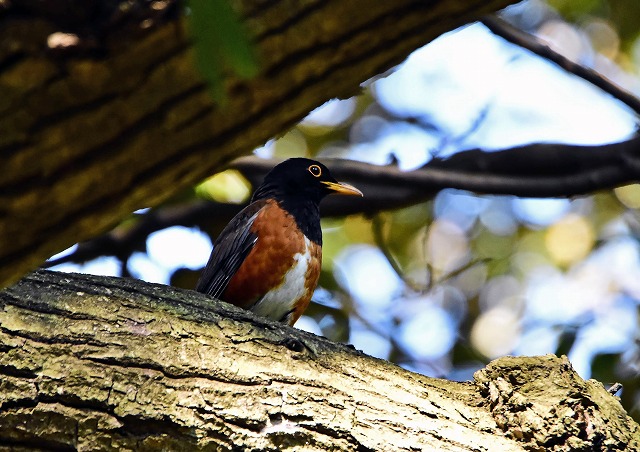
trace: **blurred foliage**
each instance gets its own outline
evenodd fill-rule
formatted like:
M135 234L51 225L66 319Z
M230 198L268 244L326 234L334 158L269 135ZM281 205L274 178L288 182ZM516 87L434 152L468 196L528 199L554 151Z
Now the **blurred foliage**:
M549 0L548 3L566 18L571 21L578 24L583 24L596 18L605 21L614 27L617 35L623 43L623 47L628 49L631 45L640 35L640 28L638 24L638 18L640 18L640 3L636 0Z
M246 78L254 77L258 72L259 66L251 43L247 33L228 0L188 0L189 12L188 16L191 33L193 37L197 64L203 76L208 83L215 99L220 102L224 102L224 95L223 76L226 69L241 77Z
M321 280L303 325L337 341L349 341L365 351L428 375L465 380L491 359L505 353L565 353L588 366L578 369L606 383L623 382L622 401L630 414L640 421L640 332L634 331L636 342L614 351L603 349L602 331L623 331L623 322L638 316L640 267L606 261L618 243L626 243L630 249L640 250L640 186L634 185L567 202L554 220L538 224L529 220L519 199L503 196L481 196L445 189L432 201L366 218L323 219L324 241ZM257 154L285 158L290 156L368 158L375 142L391 127L408 131L418 129L443 137L441 148L457 144L464 148L463 140L449 139L449 130L433 118L405 117L388 109L376 98L375 86L356 98L332 103L260 150ZM200 63L209 81L219 89L222 68L227 67L246 77L255 74L257 68L247 38L225 0L190 0L192 23ZM628 63L634 59L632 48L639 48L640 4L637 0L548 0L557 12L533 0L520 14L524 17L536 8L539 30L558 19L558 11L583 36L594 37L593 48L600 48L587 24L604 24L619 40L615 52L606 52L630 72L639 73L638 67ZM171 201L186 204L200 198L239 202L247 196L246 188L236 174L223 173ZM192 289L200 269L173 268L170 283ZM221 227L211 217L196 224L213 240ZM129 258L134 249L127 256L119 253L124 274L132 270ZM399 148L390 150L390 160L405 151ZM154 210L133 217L128 223L139 221ZM536 204L528 209L543 211L550 206ZM481 116L468 133L473 133L485 116ZM443 150L436 146L428 151L434 156Z

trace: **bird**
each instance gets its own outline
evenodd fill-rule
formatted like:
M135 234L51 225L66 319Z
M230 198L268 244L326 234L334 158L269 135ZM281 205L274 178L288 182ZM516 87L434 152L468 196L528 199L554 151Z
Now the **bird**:
M322 257L322 236L319 205L324 196L332 194L363 196L362 192L353 186L336 180L324 164L307 158L291 158L275 166L265 177L262 183L255 191L248 205L231 220L216 239L209 259L196 285L196 291L251 311L258 315L293 326L307 308L319 280Z

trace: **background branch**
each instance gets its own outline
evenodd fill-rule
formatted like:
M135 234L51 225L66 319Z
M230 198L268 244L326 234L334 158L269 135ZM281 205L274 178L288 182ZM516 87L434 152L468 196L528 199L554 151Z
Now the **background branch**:
M374 213L381 210L406 206L431 198L438 191L445 188L453 188L488 194L498 194L528 197L568 197L588 194L598 190L609 189L635 181L640 177L640 136L636 135L626 141L594 146L587 146L552 143L536 143L498 151L489 152L479 149L463 151L447 159L434 159L419 169L404 172L395 166L380 166L348 160L324 160L337 178L354 184L363 190L365 198L346 201L339 197L329 198L323 206L326 212L331 214ZM252 157L237 159L230 166L240 171L255 185L276 162Z
M617 85L599 73L577 63L556 52L547 44L542 40L514 26L497 16L492 15L484 17L481 21L492 33L508 41L532 52L540 56L545 59L554 63L564 70L584 79L625 104L637 114L640 114L640 99L630 92Z
M374 215L380 211L405 207L429 200L442 188L455 188L478 193L540 198L549 197L563 198L584 195L637 181L640 177L640 136L634 136L630 140L597 146L583 146L548 143L537 143L500 151L488 152L478 149L463 151L446 160L434 159L418 170L402 171L397 166L380 166L348 160L327 159L323 160L339 180L345 180L359 187L365 194L364 198L346 200L340 197L328 197L321 206L323 216L341 216L353 214ZM133 225L120 227L101 237L80 244L76 251L46 264L47 267L67 262L82 262L104 255L121 256L120 251L143 249L146 238L150 233L172 226L197 226L217 233L244 205L200 201L181 206L165 206L143 215ZM278 161L244 156L227 166L240 171L255 188Z

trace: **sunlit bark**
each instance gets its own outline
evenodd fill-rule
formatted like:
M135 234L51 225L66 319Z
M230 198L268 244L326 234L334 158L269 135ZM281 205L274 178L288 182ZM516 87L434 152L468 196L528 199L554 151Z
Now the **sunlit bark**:
M460 383L425 377L363 354L347 346L259 318L224 303L214 302L197 293L125 279L41 272L0 294L0 445L55 450L294 450L380 451L403 450L500 451L639 450L640 429L599 382L581 380L566 360L551 356L531 358L501 358L475 374L475 381Z

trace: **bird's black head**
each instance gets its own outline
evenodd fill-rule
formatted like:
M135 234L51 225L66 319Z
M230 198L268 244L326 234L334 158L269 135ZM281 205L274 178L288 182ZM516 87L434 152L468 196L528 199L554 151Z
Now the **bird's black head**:
M267 175L252 197L252 202L264 199L275 199L283 209L293 216L298 226L309 239L321 245L322 241L320 222L319 206L321 199L330 194L358 195L363 196L362 192L350 185L337 182L323 164L306 158L292 158L281 163L274 167Z
M319 162L304 158L291 158L277 165L267 174L263 182L253 195L252 201L268 198L272 198L281 201L304 200L319 204L322 198L330 194L363 195L360 191L348 184L340 183L335 180L326 166Z

